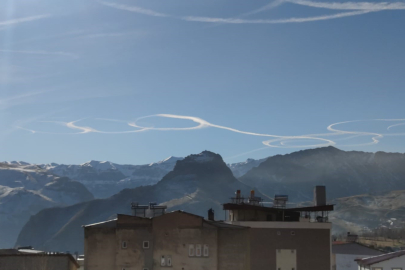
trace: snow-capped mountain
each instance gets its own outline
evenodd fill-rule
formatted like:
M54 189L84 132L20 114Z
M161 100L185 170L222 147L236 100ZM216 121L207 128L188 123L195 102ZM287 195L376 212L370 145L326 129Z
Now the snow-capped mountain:
M255 167L257 167L263 162L268 159L266 158L256 160L250 158L245 161L236 163L228 164L227 165L232 171L235 177L240 177L247 173L250 170Z
M6 163L0 163L0 248L9 248L14 246L18 233L31 216L45 208L70 205L90 200L94 198L84 185L64 177L60 177L52 174L38 166L23 162L8 162Z
M42 168L54 174L66 177L84 184L93 194L97 198L105 198L113 195L126 188L132 188L136 187L156 184L165 175L173 169L177 161L183 159L178 157L170 157L161 161L149 164L141 165L123 165L114 163L107 161L91 161L78 165L51 164L39 165Z

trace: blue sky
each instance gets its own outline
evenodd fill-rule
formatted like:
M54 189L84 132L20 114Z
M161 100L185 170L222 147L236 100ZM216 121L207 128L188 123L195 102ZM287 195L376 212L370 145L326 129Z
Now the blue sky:
M79 0L64 1L58 0L0 1L0 160L22 160L35 163L82 163L89 160L108 160L119 163L143 164L163 159L168 156L184 156L208 149L221 154L227 162L236 162L251 158L261 158L316 146L331 145L347 150L405 152L404 136L405 64L405 1L344 2L293 0L284 1L196 0L109 0L101 1ZM354 120L366 120L330 126L334 124Z

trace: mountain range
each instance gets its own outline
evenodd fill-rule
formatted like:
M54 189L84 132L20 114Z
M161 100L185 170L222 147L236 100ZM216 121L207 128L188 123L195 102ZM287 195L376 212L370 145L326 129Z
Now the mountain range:
M248 160L244 162L226 165L219 155L206 151L196 155L191 155L185 158L174 158L176 162L167 162L167 173L160 179L145 183L133 181L131 188L124 189L110 197L83 202L70 206L45 209L33 216L21 231L16 245L30 245L47 250L69 251L82 251L82 235L81 225L103 221L113 217L118 213L130 214L130 203L134 201L144 204L155 202L167 205L168 211L180 209L205 216L207 209L213 207L216 211L217 219L223 219L221 205L238 189L242 189L245 193L254 188L268 203L275 194L288 194L291 204L312 201L314 185L326 185L328 202L336 204L336 211L330 214L330 218L333 222L335 232L368 230L377 226L402 224L405 220L401 212L405 210L399 202L405 187L405 155L399 153L343 151L333 147L325 147L294 152L290 154L273 156L262 160ZM86 179L100 180L99 175L104 175L108 181L108 173L120 171L125 177L134 173L122 173L119 166L136 166L93 161L80 165L40 165L39 167L49 173L57 173L74 178L91 188L91 181ZM25 163L18 166L34 166ZM155 167L151 164L139 166ZM99 182L101 191L104 183ZM387 206L394 201L391 209ZM366 219L360 214L364 211ZM110 188L114 187L114 183L110 183ZM166 160L157 164L165 164ZM87 175L95 177L87 179ZM388 214L394 212L394 217Z
M93 195L81 184L64 177L60 177L52 174L36 166L24 163L0 163L0 248L8 248L14 246L17 237L21 229L31 216L45 208L57 206L66 206L94 199Z
M93 195L97 198L106 198L111 196L126 188L132 188L145 185L152 185L157 183L164 176L173 169L177 161L184 159L177 157L170 157L166 159L155 163L140 165L123 165L114 163L107 161L94 161L94 160L78 165L69 165L50 163L52 164L39 165L44 169L54 174L66 177L79 182L86 186Z
M111 197L77 204L69 207L45 209L30 218L29 222L25 225L18 238L17 245L21 246L29 244L44 250L58 250L83 251L83 230L80 225L103 221L114 217L118 213L131 214L130 202L137 202L141 204L152 202L168 206L168 211L179 210L188 211L205 217L208 209L213 208L216 214L222 218L223 211L221 205L227 197L231 197L238 188L246 195L252 188L242 183L233 176L232 172L223 161L220 155L205 151L197 155L190 155L182 160L178 160L174 169L166 175L155 185L138 187L133 189L126 189ZM257 192L259 196L266 197L258 192Z
M252 169L238 179L242 182L257 188L267 195L272 197L276 194L286 194L290 195L290 200L294 202L299 202L312 200L313 187L317 185L325 185L327 188L327 195L328 199L332 199L362 194L376 194L396 190L401 190L405 189L405 154L380 152L372 153L353 151L343 151L331 146L322 148L304 150L284 155L278 155L270 157L256 167Z

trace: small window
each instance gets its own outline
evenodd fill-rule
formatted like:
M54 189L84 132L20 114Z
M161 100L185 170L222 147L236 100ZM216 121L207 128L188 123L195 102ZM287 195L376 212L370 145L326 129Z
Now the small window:
M166 256L167 260L167 266L172 266L172 260L171 256Z
M201 257L202 255L202 251L201 244L198 244L196 245L195 254L197 257Z
M290 235L291 234L293 237L295 235L295 231L291 231Z
M209 255L209 248L207 244L205 244L204 247L203 251L203 255L204 257L208 257Z
M296 251L292 250L291 249L291 253L294 253Z
M194 250L194 246L195 245L191 244L189 246L189 255L190 257L194 257L195 255Z
M143 241L143 247L144 249L148 249L149 247L149 241Z
M126 241L122 241L121 246L124 250L125 249L127 248L127 242Z
M166 263L165 256L161 256L161 266L166 266Z

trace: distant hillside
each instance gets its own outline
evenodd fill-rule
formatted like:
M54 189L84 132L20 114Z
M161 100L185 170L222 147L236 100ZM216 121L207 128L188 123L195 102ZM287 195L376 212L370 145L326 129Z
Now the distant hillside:
M65 206L91 200L95 197L81 184L68 179L53 175L39 167L27 163L19 162L11 162L9 163L0 163L0 248L8 248L13 247L21 229L31 216L43 209L56 206Z
M331 202L336 204L336 210L330 215L330 219L333 223L335 232L358 232L368 231L371 229L382 226L389 228L405 228L405 190L399 190L377 195L359 195L337 199Z
M244 194L248 194L251 188L237 180L223 161L220 155L205 151L197 155L191 155L182 160L177 161L175 168L165 176L156 185L139 187L132 189L126 189L109 198L95 200L67 207L46 209L31 218L22 230L18 238L17 245L31 245L40 249L58 251L83 251L83 231L81 225L107 220L118 213L131 214L130 203L134 201L144 204L151 202L163 203L168 206L168 212L179 209L191 212L199 215L206 216L207 210L212 207L218 219L224 218L221 204L225 202L234 194L237 189L241 189ZM263 195L258 193L259 197Z
M346 152L333 147L325 147L300 151L285 155L278 155L270 157L257 167L252 169L239 179L244 183L253 186L257 188L267 195L272 197L276 194L288 194L292 200L297 202L312 200L312 193L314 185L326 185L328 199L343 197L368 193L379 193L388 191L405 189L405 154L380 152L374 153L359 152L355 151Z

